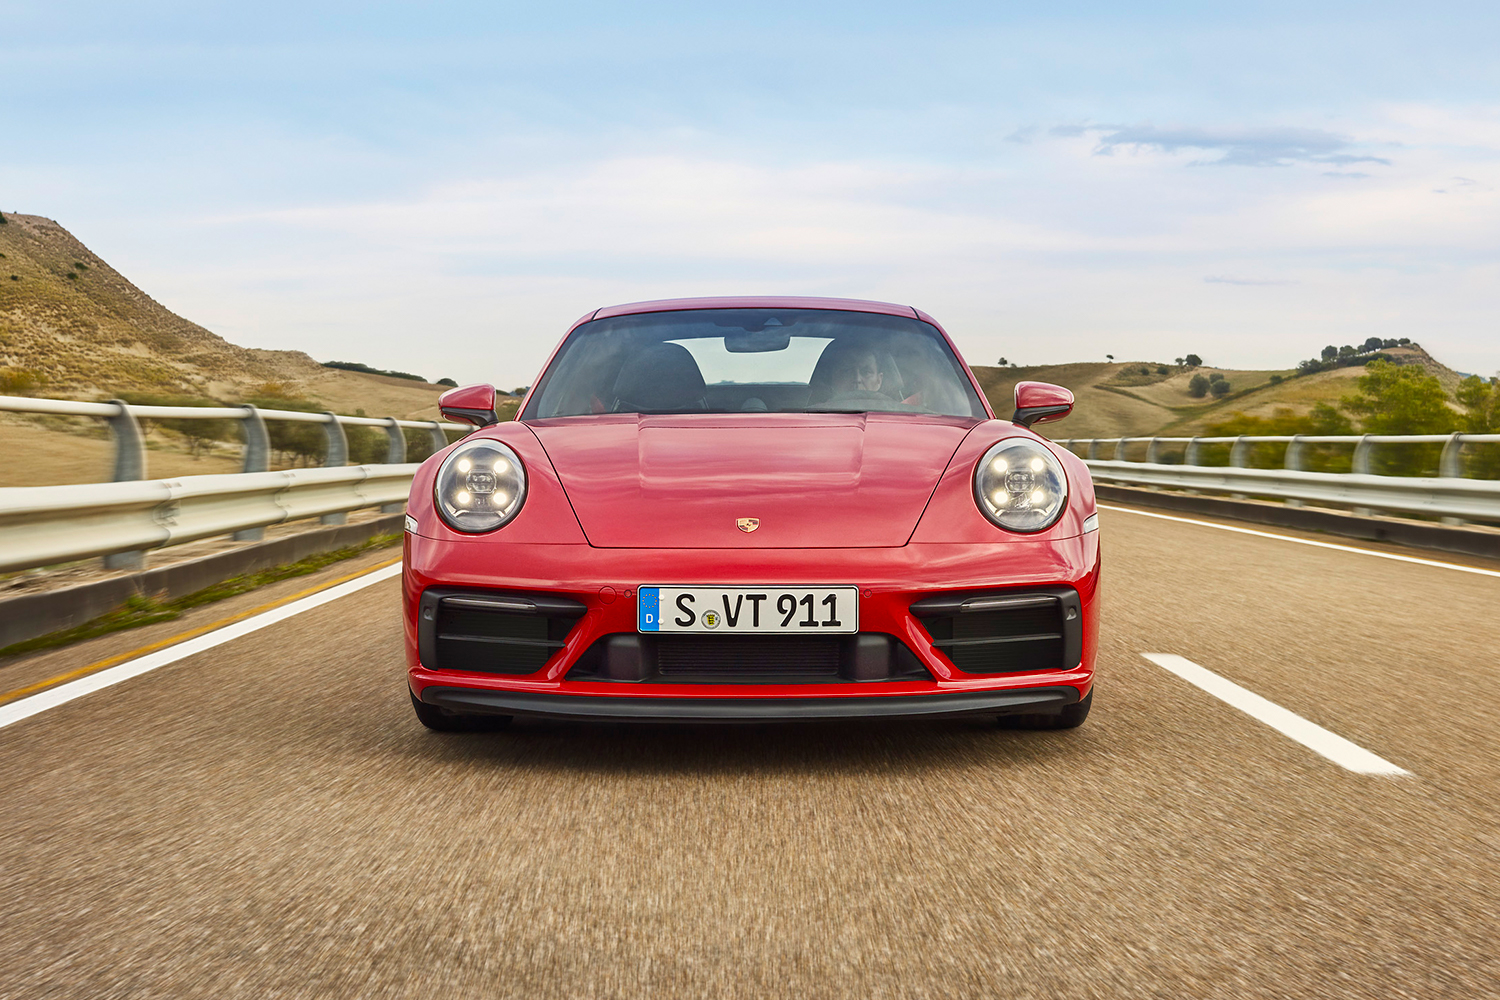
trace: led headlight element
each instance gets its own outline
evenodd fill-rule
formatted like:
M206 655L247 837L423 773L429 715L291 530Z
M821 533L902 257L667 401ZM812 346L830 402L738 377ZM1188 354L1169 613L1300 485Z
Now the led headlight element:
M434 485L434 497L438 512L445 523L456 530L468 533L482 533L501 527L518 513L525 499L526 479L522 463L513 451L498 441L476 438L463 443L447 456L439 468Z
M1056 522L1067 503L1067 481L1061 464L1051 452L1037 442L1022 438L1011 438L998 443L987 451L976 467L974 482L975 500L981 511L996 525L1015 532L1029 533L1044 530Z

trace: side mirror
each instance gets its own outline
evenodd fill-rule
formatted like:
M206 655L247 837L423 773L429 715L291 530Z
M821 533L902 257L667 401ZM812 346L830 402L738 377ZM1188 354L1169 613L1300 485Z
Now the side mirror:
M477 427L486 427L499 422L495 407L496 392L493 386L488 384L475 384L447 390L439 398L439 408L442 416L447 419L471 424Z
M1024 381L1015 386L1015 411L1011 419L1013 423L1029 428L1034 423L1060 419L1073 411L1074 397L1071 391L1063 387L1042 382Z

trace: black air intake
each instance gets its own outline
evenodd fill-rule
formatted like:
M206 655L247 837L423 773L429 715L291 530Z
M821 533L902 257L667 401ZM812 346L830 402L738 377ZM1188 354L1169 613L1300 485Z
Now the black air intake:
M429 588L422 596L419 611L419 652L424 666L435 669L523 675L537 672L562 647L569 632L587 610L582 603L557 596L446 588Z
M1082 622L1079 596L1073 588L1059 587L1017 591L945 595L916 602L910 607L940 651L962 672L981 674L1066 670L1078 666L1082 651Z

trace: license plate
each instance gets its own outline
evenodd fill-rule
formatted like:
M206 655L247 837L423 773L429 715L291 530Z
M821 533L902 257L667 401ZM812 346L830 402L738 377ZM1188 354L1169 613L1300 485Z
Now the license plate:
M858 631L858 587L756 587L734 588L700 587L638 587L638 630L643 633L764 634L851 634Z

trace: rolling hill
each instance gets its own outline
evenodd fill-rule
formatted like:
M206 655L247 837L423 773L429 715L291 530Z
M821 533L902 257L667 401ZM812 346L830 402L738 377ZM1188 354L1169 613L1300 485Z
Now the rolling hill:
M1132 436L1191 436L1237 412L1266 417L1281 408L1302 415L1319 403L1336 405L1342 397L1355 391L1355 380L1364 372L1361 366L1345 367L1298 377L1295 368L1275 370L1235 370L1210 367L1183 368L1151 362L1134 361L1115 363L1083 363L1007 368L976 366L973 371L998 415L1007 416L1012 410L1015 383L1025 380L1048 382L1072 389L1077 401L1074 412L1064 420L1037 427L1054 439ZM1414 345L1382 351L1401 364L1418 364L1434 374L1450 393L1457 387L1461 376L1432 359L1421 347ZM1194 399L1187 389L1194 374L1209 374L1220 371L1232 387L1226 397Z
M444 387L410 380L326 368L303 352L242 348L169 311L129 281L56 222L39 216L8 214L0 230L0 367L34 382L33 394L89 400L131 390L198 396L230 401L246 398L268 382L280 385L290 394L318 399L332 410L419 419L436 418L436 397Z

